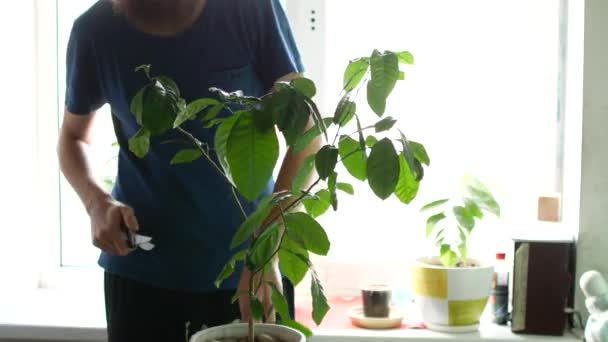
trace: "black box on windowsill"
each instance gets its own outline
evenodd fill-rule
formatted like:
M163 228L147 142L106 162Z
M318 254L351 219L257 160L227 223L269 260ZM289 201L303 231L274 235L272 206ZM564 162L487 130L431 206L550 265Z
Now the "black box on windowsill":
M575 245L573 235L558 229L552 230L557 226L532 229L524 234L519 234L513 237L514 244L512 304L512 321L511 328L514 333L560 336L564 334L568 316L565 312L566 307L573 307L575 268Z

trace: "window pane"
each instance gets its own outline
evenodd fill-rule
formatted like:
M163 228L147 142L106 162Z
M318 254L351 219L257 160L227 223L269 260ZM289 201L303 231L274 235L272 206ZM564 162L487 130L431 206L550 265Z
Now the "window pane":
M503 217L500 223L488 219L482 228L474 233L473 253L480 256L489 255L508 242L506 230L536 221L537 197L555 191L559 31L558 0L529 1L525 0L373 0L334 0L327 2L325 58L326 81L321 88L331 105L336 103L346 62L351 59L367 55L375 48L398 51L409 50L415 55L415 66L406 69L406 80L397 86L389 101L387 114L399 118L399 126L410 139L425 143L431 158L431 165L421 186L418 199L408 207L393 198L383 202L373 196L366 184L356 183L359 197L340 196L340 213L326 215L322 220L332 236L332 258L349 262L368 261L405 260L433 252L424 242L424 216L417 211L426 202L454 194L462 175L471 173L490 183L502 205ZM364 90L359 96L360 108L367 110ZM326 108L326 113L332 113L332 108Z

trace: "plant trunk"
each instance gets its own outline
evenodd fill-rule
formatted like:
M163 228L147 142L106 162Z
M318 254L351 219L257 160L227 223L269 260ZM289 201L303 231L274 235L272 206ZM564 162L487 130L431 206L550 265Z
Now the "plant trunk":
M250 310L248 322L248 337L249 342L255 342L255 337L254 320L253 315L251 311L251 307L250 305ZM250 296L255 296L254 289L254 274L251 274L249 281L249 290ZM251 299L250 302L251 304Z

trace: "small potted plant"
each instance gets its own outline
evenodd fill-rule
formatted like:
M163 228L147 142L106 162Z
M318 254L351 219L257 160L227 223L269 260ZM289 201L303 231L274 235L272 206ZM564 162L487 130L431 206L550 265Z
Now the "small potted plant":
M315 219L330 208L337 210L339 191L353 195L353 186L340 180L335 168L340 162L354 178L367 182L375 194L383 200L393 195L407 205L416 196L423 173L423 164L429 165L429 159L423 145L407 139L401 131L390 137L396 120L389 116L383 118L387 99L396 84L404 75L399 66L413 64L413 56L408 52L374 51L370 56L351 61L345 71L343 89L340 100L332 116L323 118L313 99L317 90L314 81L300 77L287 83L277 83L272 93L259 98L236 92L228 93L219 89L209 89L217 95L212 98L203 98L188 103L182 98L177 84L167 76L154 76L148 64L136 69L145 73L149 81L132 100L131 109L141 128L129 141L129 149L140 158L144 158L151 147L150 137L177 133L190 143L188 148L175 151L171 164L189 163L201 158L209 163L232 191L234 205L242 209L242 201L259 201L257 209L249 214L242 210L243 222L235 232L230 247L235 253L216 280L217 287L233 273L240 262L253 272L247 293L236 293L234 299L247 295L250 301L253 317L245 324L234 324L207 329L194 335L192 341L201 342L231 339L261 340L269 335L286 342L303 340L312 333L309 329L289 318L287 304L279 289L272 287L272 306L281 317L281 325L255 324L265 316L265 309L256 295L262 285L262 276L277 257L281 272L296 286L309 271L312 276L312 313L314 321L319 324L329 309L321 284L310 261L309 254L327 255L331 244L324 229ZM319 151L307 157L293 181L292 188L265 196L263 192L275 169L279 153L277 130L284 136L287 145L298 153L321 135L326 143ZM193 120L214 131L214 141L200 141L184 128L184 124ZM356 97L363 86L367 88L367 102L377 117L366 120L357 112ZM311 185L306 184L314 170L317 175ZM307 212L294 211L302 203ZM315 123L311 129L305 129L310 120ZM361 125L366 121L372 121L371 125Z
M451 332L464 332L477 330L480 317L486 305L491 289L493 266L476 259L470 258L468 254L468 240L477 224L483 219L485 214L500 215L500 207L487 187L476 179L467 179L464 183L464 191L454 198L437 200L423 207L421 211L429 214L426 225L426 237L431 240L438 249L438 256L418 258L412 268L412 288L425 325L432 330Z

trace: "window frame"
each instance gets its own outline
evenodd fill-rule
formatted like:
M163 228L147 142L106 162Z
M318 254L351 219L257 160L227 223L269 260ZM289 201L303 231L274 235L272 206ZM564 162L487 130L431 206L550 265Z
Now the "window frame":
M99 275L104 271L97 267L65 267L61 265L61 253L60 172L55 150L63 104L58 97L59 91L58 86L59 82L58 65L60 51L57 47L57 10L58 0L52 1L35 0L36 40L36 80L37 154L36 183L38 191L38 208L42 209L37 215L34 231L45 243L41 245L38 261L39 287L44 288L67 287L74 286L86 278L88 286L96 286ZM576 84L582 84L582 54L583 34L580 23L573 25L573 18L581 18L580 11L568 4L563 13L567 18L567 26L564 33L566 42L565 50L568 57L564 62L565 77L561 82L565 92L564 96L563 127L565 138L563 152L563 222L557 225L566 227L576 236L578 232L578 216L580 204L580 172L582 112L582 88L577 88ZM325 2L321 0L288 0L287 5L287 13L307 67L307 76L324 85L325 74L324 53L326 44L325 35ZM320 274L326 281L330 280L324 270L339 268L344 262L328 260L319 261ZM332 287L330 282L326 289L338 296L342 291L339 287ZM314 9L315 30L311 29L311 17ZM318 100L322 105L326 101L320 93ZM53 108L56 115L50 115L49 108ZM568 2L564 0L558 0L563 4Z

